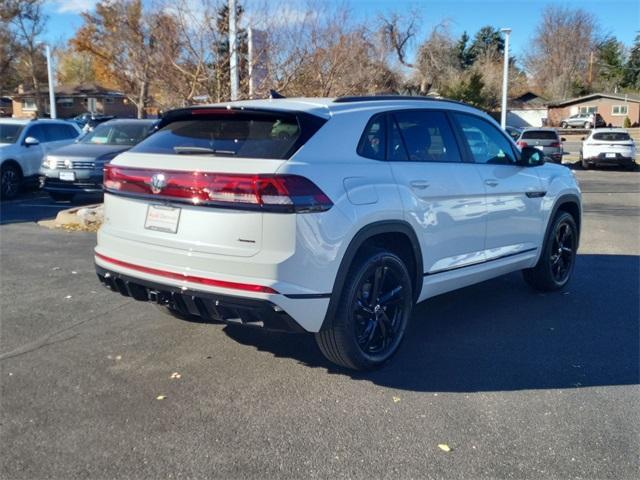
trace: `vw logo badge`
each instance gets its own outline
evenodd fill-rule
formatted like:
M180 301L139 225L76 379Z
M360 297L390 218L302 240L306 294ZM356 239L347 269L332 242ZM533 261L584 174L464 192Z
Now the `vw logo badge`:
M154 174L151 179L150 184L152 193L159 194L167 185L166 175L160 173L158 174Z

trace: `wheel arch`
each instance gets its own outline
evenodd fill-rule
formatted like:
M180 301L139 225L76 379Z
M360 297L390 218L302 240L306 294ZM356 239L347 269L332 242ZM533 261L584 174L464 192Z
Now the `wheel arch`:
M0 164L0 168L3 168L8 165L12 165L18 168L19 174L20 172L21 177L24 177L24 172L19 162L11 158L1 161Z
M571 193L560 195L556 201L552 209L547 224L544 239L547 239L551 225L558 212L563 211L569 213L574 218L578 232L578 247L579 243L582 223L582 211L580 199L578 195Z
M339 266L335 280L326 314L320 330L324 328L328 321L336 312L340 294L343 288L348 273L359 253L369 245L374 246L386 246L388 239L402 237L402 239L389 250L399 255L406 262L405 258L410 254L413 265L406 265L412 275L412 283L414 287L414 301L418 297L422 288L423 276L423 262L421 248L417 235L409 223L400 220L377 221L362 228L354 235L346 249ZM410 246L410 251L406 252L405 246Z

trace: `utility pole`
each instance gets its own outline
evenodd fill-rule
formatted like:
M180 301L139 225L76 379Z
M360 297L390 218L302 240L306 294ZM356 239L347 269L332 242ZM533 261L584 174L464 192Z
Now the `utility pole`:
M248 52L248 69L249 89L248 96L249 94L249 99L253 99L254 91L253 66L254 59L253 36L253 30L250 26L247 30Z
M507 101L508 83L509 61L509 40L511 29L509 28L503 28L499 30L505 34L504 55L503 75L502 94L501 117L501 126L504 130L506 126L507 110Z
M45 45L46 53L46 57L47 65L49 93L50 111L50 118L56 119L57 117L54 87L53 72L50 49L49 45Z
M236 0L228 0L229 16L229 42L230 64L230 83L231 101L234 101L238 99L238 87L239 81L237 63L237 36L236 13Z

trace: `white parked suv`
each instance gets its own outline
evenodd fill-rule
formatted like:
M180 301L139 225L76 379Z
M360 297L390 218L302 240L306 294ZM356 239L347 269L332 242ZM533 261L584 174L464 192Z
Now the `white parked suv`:
M521 269L527 282L539 290L558 290L569 281L574 267L581 223L581 193L570 169L543 162L541 151L526 146L521 151L488 115L458 102L415 97L345 97L336 99L282 99L246 101L173 110L161 120L158 131L127 152L119 155L105 169L105 221L99 232L95 258L98 277L108 288L138 300L158 302L177 315L198 315L206 319L294 332L313 332L324 355L336 364L355 369L368 369L384 363L396 352L403 338L414 304L433 296Z
M81 131L75 124L61 120L40 119L36 120L0 119L0 197L6 199L15 197L19 192L24 182L30 181L37 182L44 156L49 152L57 148L73 143L80 136Z
M587 137L583 137L583 141L580 156L581 163L583 168L587 169L592 166L605 165L616 165L625 167L632 170L636 168L636 148L635 143L627 131L620 128L601 128L593 130Z

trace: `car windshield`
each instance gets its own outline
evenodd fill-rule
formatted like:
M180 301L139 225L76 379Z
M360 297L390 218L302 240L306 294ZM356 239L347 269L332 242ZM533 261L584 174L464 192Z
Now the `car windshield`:
M552 131L544 130L532 130L530 131L525 131L522 135L521 139L529 139L550 140L557 140L558 138L556 132Z
M96 128L82 139L80 143L87 144L112 145L133 146L140 142L147 134L152 125L146 122L144 123L118 123L110 124L106 123L98 125Z
M631 139L627 132L602 132L598 133L594 133L592 138L595 140L604 141L627 141Z
M223 113L225 114L203 115L204 118L190 118L173 122L163 128L136 147L133 151L149 153L164 153L186 155L234 156L247 158L286 159L302 133L295 116L280 114Z
M0 143L10 144L12 143L16 143L24 127L23 125L13 124L4 124L0 123Z

